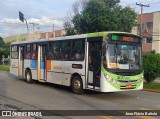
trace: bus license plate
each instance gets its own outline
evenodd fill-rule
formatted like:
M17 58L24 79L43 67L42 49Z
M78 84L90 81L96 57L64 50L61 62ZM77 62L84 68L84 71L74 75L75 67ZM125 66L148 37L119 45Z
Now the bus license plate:
M126 84L126 88L132 88L132 84Z

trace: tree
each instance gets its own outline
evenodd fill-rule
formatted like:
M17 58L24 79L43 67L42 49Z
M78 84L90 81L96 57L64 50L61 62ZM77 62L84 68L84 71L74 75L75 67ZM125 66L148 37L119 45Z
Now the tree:
M64 23L64 27L66 31L67 36L68 35L72 35L76 34L75 29L74 31L74 27L72 27L71 23L68 21L67 21Z
M90 1L88 0L79 0L81 1L76 1L72 6L73 15L71 12L67 15L67 16L65 20L63 25L66 31L66 35L74 35L79 33L75 28L73 23L72 20L75 15L80 14L82 10L84 10L85 7L87 3L87 1Z
M5 44L2 37L0 37L0 47L4 45Z
M9 57L8 56L10 53L10 43L6 43L4 42L2 37L0 37L0 58L1 58L3 54L5 57Z
M9 57L8 56L10 53L10 42L6 43L5 43L2 48L3 48L3 54L5 57Z
M144 73L144 77L147 82L148 83L152 82L157 78L160 76L160 69L159 71L160 63L160 54L156 53L154 52L156 51L152 52L151 54L145 55L143 57L143 63Z
M132 28L132 27L136 25L136 20L137 16L136 12L129 7L122 8L119 4L120 2L120 0L91 0L85 1L83 0L83 4L80 10L79 10L78 6L79 7L78 3L74 4L74 14L72 18L71 23L73 24L73 28L76 33L88 33L92 32L109 31L121 31L130 32ZM67 31L67 27L65 27L66 32Z
M105 3L108 4L109 7L115 7L119 2L120 4L120 0L104 0Z

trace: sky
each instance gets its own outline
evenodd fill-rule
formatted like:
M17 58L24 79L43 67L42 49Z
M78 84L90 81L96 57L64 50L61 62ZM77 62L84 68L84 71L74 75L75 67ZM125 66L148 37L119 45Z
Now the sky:
M70 14L72 10L72 6L77 0L0 0L0 37L4 37L13 36L13 35L27 33L27 30L25 22L24 23L19 20L18 14L20 10L24 15L24 16L28 23L29 29L29 33L33 33L33 25L30 23L35 23L35 27L34 31L43 31L47 32L49 31L53 31L53 23L54 25L54 30L63 29L63 23L68 15ZM129 6L134 9L138 13L140 13L140 7L135 4L137 3L148 4L151 6L149 7L144 7L144 13L158 11L160 11L160 0L121 0L120 6L121 5L125 7L125 6Z

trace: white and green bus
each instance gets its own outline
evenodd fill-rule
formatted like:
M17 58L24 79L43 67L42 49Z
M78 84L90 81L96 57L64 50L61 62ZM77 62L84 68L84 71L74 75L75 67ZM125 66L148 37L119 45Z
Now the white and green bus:
M47 40L48 39L41 39L30 41L17 42L11 44L11 64L10 71L11 73L20 77L24 77L28 83L34 82L32 80L37 80L41 82L47 82L71 87L73 92L78 94L82 93L84 89L88 89L103 92L129 91L132 90L139 90L143 88L143 74L141 54L141 48L142 44L141 41L141 37L130 33L122 32L98 32L92 33L79 35L59 37Z

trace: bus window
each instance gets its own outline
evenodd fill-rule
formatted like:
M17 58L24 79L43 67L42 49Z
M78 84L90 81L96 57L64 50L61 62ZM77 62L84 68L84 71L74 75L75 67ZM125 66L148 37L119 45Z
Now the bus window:
M65 60L70 60L70 52L71 48L70 41L65 41L61 43L62 50L61 48L62 52L62 59Z
M32 44L32 48L31 52L32 50L31 55L31 59L37 59L37 45L36 44Z
M49 44L49 48L48 51L49 51L48 55L48 59L53 60L61 60L61 55L60 42L58 41L54 41L56 42L52 42Z
M12 49L12 53L11 56L13 59L17 59L18 57L18 46L12 46L11 51Z
M29 44L27 44L26 47L25 59L30 59L31 57L31 51L30 53L31 49L31 45Z
M85 44L84 40L76 40L72 42L72 47L71 60L76 61L80 61L84 60L84 54Z
M109 44L108 47L108 57L107 55L108 63L108 68L114 69L118 68L119 69L139 69L141 68L141 64L139 63L140 61L140 54L139 54L141 50L138 47L140 46L129 45L117 44L119 45Z

